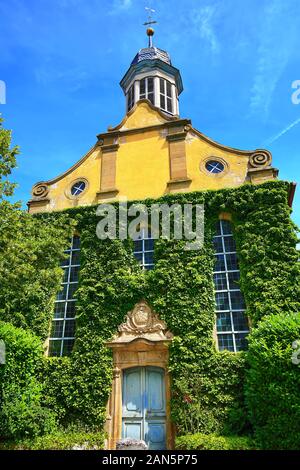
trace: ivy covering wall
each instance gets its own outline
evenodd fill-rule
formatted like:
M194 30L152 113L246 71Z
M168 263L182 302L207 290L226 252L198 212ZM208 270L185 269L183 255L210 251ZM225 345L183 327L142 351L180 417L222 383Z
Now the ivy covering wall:
M99 241L95 233L99 219L96 215L96 206L71 209L64 213L70 224L74 221L81 238L81 264L79 288L77 292L77 325L75 346L71 357L46 359L44 369L45 394L44 402L56 415L60 425L78 424L93 429L101 429L105 420L105 410L111 387L112 373L112 354L104 343L114 335L128 312L142 299L146 299L175 336L170 348L170 368L172 379L172 417L179 433L241 433L249 431L249 421L244 399L244 381L247 353L217 352L214 341L215 309L213 278L214 253L212 239L220 212L231 213L241 273L241 288L246 300L247 312L254 328L264 316L276 313L300 312L299 271L296 230L290 219L290 209L288 205L288 182L270 182L259 186L246 185L235 189L163 196L160 200L141 201L149 207L153 203L205 204L206 217L205 230L205 246L200 251L184 251L182 241L161 239L155 242L155 270L147 272L141 270L132 253L132 242L116 240ZM51 319L50 311L41 316L31 310L30 324L44 341ZM61 214L49 213L34 218L51 226ZM42 282L46 293L48 280L44 277ZM26 321L26 310L23 314Z

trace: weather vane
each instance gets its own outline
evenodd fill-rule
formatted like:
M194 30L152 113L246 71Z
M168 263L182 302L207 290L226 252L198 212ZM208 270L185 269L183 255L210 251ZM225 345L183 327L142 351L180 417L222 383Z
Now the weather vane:
M149 26L147 30L147 34L149 38L149 47L153 47L153 40L152 40L154 33L154 29L151 27L150 26L157 23L158 22L153 19L153 15L155 12L154 8L153 10L149 5L149 7L145 7L146 12L147 10L148 16L148 21L144 23L144 26Z

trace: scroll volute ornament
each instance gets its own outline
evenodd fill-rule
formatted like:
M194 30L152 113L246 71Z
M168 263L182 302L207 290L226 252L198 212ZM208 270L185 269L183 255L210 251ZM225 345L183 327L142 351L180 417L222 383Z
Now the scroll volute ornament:
M272 156L270 152L266 150L256 150L250 157L249 163L251 168L263 168L271 165L272 161Z
M126 315L126 322L119 326L117 335L107 344L110 345L117 343L129 343L139 338L153 342L164 341L172 341L173 336L167 329L165 322L159 319L158 315L154 312L152 310L146 301L141 301L140 303L136 304L133 310Z
M47 184L45 183L39 183L33 187L32 193L33 197L40 198L44 198L48 195L49 191L49 188Z

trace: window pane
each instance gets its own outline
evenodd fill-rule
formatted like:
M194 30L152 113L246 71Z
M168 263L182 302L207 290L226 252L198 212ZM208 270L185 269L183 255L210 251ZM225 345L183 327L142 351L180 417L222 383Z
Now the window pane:
M168 112L170 112L171 114L172 110L172 100L169 98L167 98L167 108Z
M225 250L227 252L236 252L236 245L233 237L231 236L226 236L225 238L224 236L224 240Z
M145 255L145 264L153 264L153 252L146 252Z
M149 93L148 95L148 99L154 106L154 93Z
M240 273L238 271L229 273L228 272L229 289L239 289L239 287Z
M154 87L154 79L152 78L148 78L148 94L151 93L153 93Z
M229 221L223 220L219 222L221 222L221 223L223 235L230 235L232 234L232 230L231 223Z
M236 254L228 254L226 255L227 269L229 271L234 270L238 270L238 265L237 258Z
M236 331L248 331L249 327L248 322L248 320L244 312L240 311L242 312L232 312L233 322L235 332Z
M69 355L72 351L74 344L74 340L68 339L69 340L64 340L63 345L63 355Z
M75 296L75 292L77 289L78 288L78 284L76 283L72 284L69 284L68 298L69 300L73 298Z
M220 332L228 331L232 331L232 327L231 323L230 312L223 312L217 314L217 331Z
M57 320L59 321L54 321L52 322L51 337L54 338L61 338L63 335L63 331L64 321L62 320Z
M163 94L165 93L165 81L162 79L160 79L160 93Z
M145 97L146 88L144 87L146 87L146 83L145 79L142 79L140 82L140 97Z
M70 282L77 282L79 277L79 268L80 270L79 266L75 267L72 267L70 271Z
M214 281L215 289L216 291L221 290L227 290L227 285L226 274L224 273L220 273L218 274L214 274Z
M220 292L215 294L217 295L215 296L216 300L217 310L230 310L229 301L228 293L226 292Z
M68 338L69 337L73 338L75 335L75 320L66 320L65 322L65 326L64 337Z
M56 304L55 302L54 318L64 318L65 308L65 302L57 302Z
M160 106L163 110L164 109L166 108L165 101L165 97L162 95L160 95Z
M218 337L218 341L219 351L227 350L233 352L234 352L233 334L219 334Z
M152 239L148 239L150 240L145 240L144 245L145 243L145 251L153 251L154 249L154 240Z
M62 266L60 267L68 266L70 262L70 260L68 256L67 258L65 258L62 260L60 265Z
M230 291L231 305L233 310L241 310L245 309L245 305L243 296L241 292L239 291L232 291L231 293Z
M225 271L225 262L224 255L216 255L215 258L216 258L215 269L214 267L215 272L221 271Z
M68 284L64 284L63 286L62 284L62 288L61 290L57 295L57 300L66 300L67 290L67 288Z
M167 96L171 98L172 97L171 86L170 82L166 82L167 84Z
M215 251L215 253L223 253L223 250L222 237L218 237L214 238L213 242Z
M49 345L49 355L52 356L60 356L61 354L61 349L62 341L60 340L50 340Z
M141 252L143 249L143 242L141 240L138 240L134 241L134 251L137 252Z
M236 346L236 350L238 351L247 350L248 346L247 338L247 334L243 333L240 333L235 335Z
M72 253L72 260L71 264L74 265L79 265L80 263L80 252L78 251L76 251Z
M66 317L69 318L74 318L75 316L75 301L71 301L73 302L67 302Z
M78 236L74 236L73 239L73 249L79 249L80 247L80 237Z

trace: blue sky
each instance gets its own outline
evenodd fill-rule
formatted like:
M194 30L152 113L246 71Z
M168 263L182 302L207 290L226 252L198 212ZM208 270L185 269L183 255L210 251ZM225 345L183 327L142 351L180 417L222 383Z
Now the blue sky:
M13 129L14 141L21 146L22 153L13 179L19 183L15 199L29 200L32 185L37 181L50 179L64 171L80 158L95 142L97 134L120 122L125 114L125 102L119 82L137 51L148 44L142 23L146 20L145 6L150 4L147 0L0 0L0 80L5 81L7 88L7 103L0 106L6 127ZM292 104L292 83L300 78L300 4L299 0L187 0L153 0L150 5L157 10L156 18L159 22L156 28L155 45L169 51L174 65L181 70L185 89L181 96L181 116L191 118L194 126L213 139L226 145L246 150L266 147L272 152L274 166L280 169L281 180L298 181L300 172L300 104ZM300 225L300 188L295 198L293 219Z

